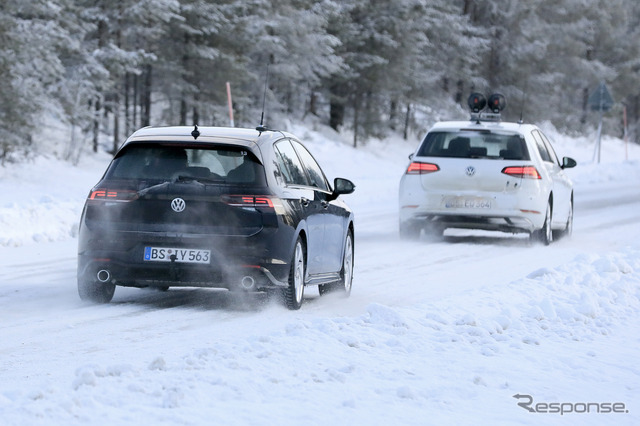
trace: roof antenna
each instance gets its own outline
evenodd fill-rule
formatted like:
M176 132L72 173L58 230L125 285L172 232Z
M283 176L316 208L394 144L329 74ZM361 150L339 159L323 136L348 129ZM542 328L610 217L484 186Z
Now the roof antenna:
M519 124L523 124L524 123L523 118L523 113L525 101L526 93L528 85L528 80L527 78L525 85L525 89L522 93L522 98L520 115Z
M266 74L264 90L263 97L263 102L262 107L261 118L259 126L255 127L257 128L255 129L261 133L267 130L267 127L263 124L265 107L266 93L268 84L269 70L269 63L267 63Z
M199 132L197 124L194 124L194 129L191 133L191 134L194 138L195 141L200 135L200 130Z

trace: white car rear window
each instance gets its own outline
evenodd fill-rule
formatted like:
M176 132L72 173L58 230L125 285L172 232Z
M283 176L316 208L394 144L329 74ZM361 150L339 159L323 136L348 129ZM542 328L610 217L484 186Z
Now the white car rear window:
M522 136L518 134L507 134L484 131L459 131L455 132L449 131L428 132L418 152L417 156L464 158L482 158L493 159L526 160L530 159L526 144Z

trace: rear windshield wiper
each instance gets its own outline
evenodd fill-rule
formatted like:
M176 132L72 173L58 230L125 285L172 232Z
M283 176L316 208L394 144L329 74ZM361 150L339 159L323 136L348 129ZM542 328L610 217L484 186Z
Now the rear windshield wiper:
M186 182L195 181L201 183L223 183L226 181L222 178L216 179L212 178L202 177L197 177L189 175L178 175L174 180L174 182Z
M138 190L138 194L139 196L143 196L147 194L149 192L170 184L169 180L164 182L160 183Z

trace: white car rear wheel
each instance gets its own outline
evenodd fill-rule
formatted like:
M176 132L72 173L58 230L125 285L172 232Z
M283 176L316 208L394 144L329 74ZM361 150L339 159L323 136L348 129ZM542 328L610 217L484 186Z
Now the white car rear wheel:
M400 239L405 240L417 240L420 238L422 227L417 224L413 222L399 222L399 233Z
M573 200L571 200L570 203L568 216L565 228L564 229L557 232L557 238L554 234L554 239L558 239L562 238L569 237L572 235L573 225Z
M551 203L549 202L546 209L544 224L540 230L535 231L531 234L531 238L538 241L545 245L549 245L553 240L553 234L551 226L552 214Z

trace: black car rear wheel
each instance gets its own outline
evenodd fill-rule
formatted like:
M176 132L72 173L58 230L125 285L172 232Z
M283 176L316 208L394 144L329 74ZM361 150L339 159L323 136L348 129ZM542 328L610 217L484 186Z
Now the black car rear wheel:
M114 295L116 285L110 282L90 281L86 281L82 279L78 279L78 292L81 300L97 303L107 303L111 301Z
M304 279L306 267L304 244L299 236L294 249L288 281L288 286L284 291L284 299L288 308L292 310L297 310L301 308L304 292Z

